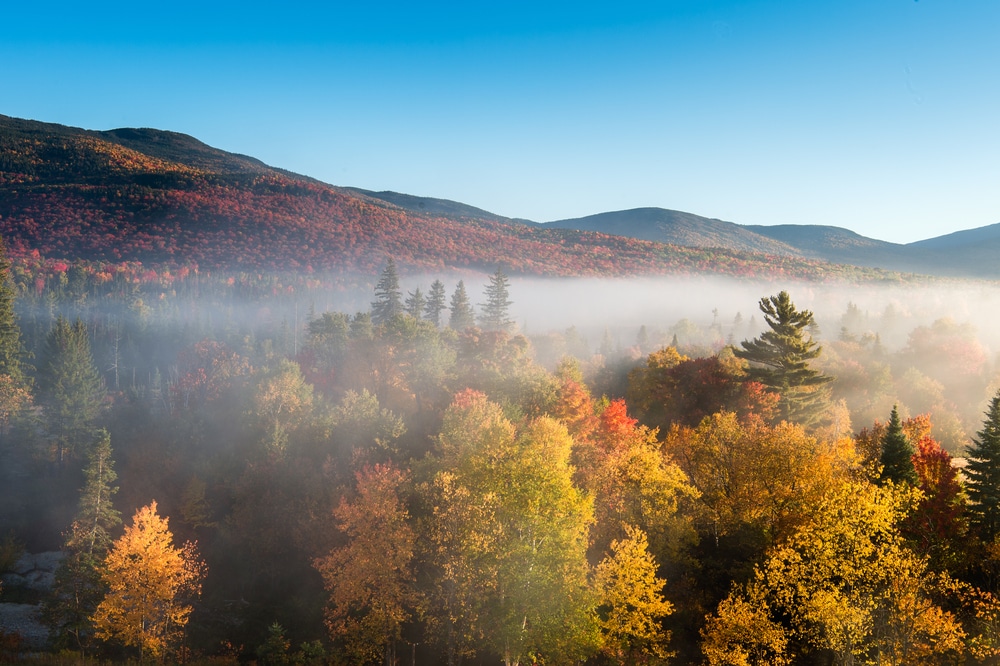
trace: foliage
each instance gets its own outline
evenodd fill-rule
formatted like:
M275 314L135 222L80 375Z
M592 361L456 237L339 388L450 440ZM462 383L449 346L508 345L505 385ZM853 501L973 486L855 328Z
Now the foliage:
M735 349L736 356L750 362L749 376L779 393L778 413L781 419L811 427L820 417L829 393L823 387L833 379L808 366L821 352L820 344L807 335L807 329L814 324L813 314L808 310L797 310L786 291L781 291L778 295L760 299L759 307L770 330L764 331L757 339L741 342L741 349Z
M486 287L486 303L481 304L480 324L483 329L489 331L510 331L513 326L513 322L510 318L509 309L513 302L509 300L509 279L499 268L489 278L489 282Z
M460 280L457 284L450 301L450 308L449 327L455 330L461 331L473 326L475 322L475 317L473 308L464 285L464 281Z
M1000 532L1000 390L991 400L984 419L982 428L977 434L968 450L968 463L966 469L968 491L971 502L969 508L972 523L981 538L985 541L992 541Z
M125 645L138 648L141 655L159 656L167 652L176 642L188 621L192 608L185 600L199 594L205 569L197 554L194 543L189 542L180 548L173 546L173 536L168 527L168 521L157 514L155 501L136 511L131 524L126 526L124 534L112 544L103 564L103 578L109 591L97 607L92 618L98 638L119 641Z
M917 475L913 463L914 447L903 431L897 409L894 405L886 431L881 441L881 456L880 460L882 467L880 478L881 482L904 483L915 485L917 481Z
M403 313L403 306L398 276L394 260L390 256L387 260L375 289L375 300L371 305L371 311L372 323L377 326L387 323L397 316Z

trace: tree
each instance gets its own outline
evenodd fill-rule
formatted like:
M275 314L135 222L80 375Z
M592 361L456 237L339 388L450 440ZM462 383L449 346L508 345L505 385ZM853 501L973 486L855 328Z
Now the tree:
M486 288L486 303L481 305L482 311L480 318L480 323L483 329L493 331L510 331L514 323L509 316L509 308L512 303L509 299L509 279L499 268L489 279L489 283Z
M972 523L983 541L993 541L1000 532L1000 390L992 399L986 412L982 428L973 439L967 453L968 462L965 470L970 501L969 508Z
M404 304L404 309L407 314L415 318L420 318L426 306L426 299L420 289L416 287L415 291L409 293Z
M89 645L93 627L90 619L103 595L104 589L101 579L101 564L112 541L111 530L121 523L120 513L113 507L112 498L119 488L112 485L117 477L114 468L110 435L102 428L90 450L87 465L84 470L85 484L82 490L77 514L65 539L63 550L66 555L56 572L52 596L45 605L44 618L51 629L57 645L84 651Z
M6 245L0 237L0 376L10 376L14 386L30 391L30 381L26 374L25 362L26 352L21 341L21 335L14 310L15 292L10 276L10 262L7 256Z
M655 559L649 552L645 532L632 526L626 526L626 538L612 542L610 555L597 566L595 581L601 595L601 604L598 609L600 627L603 637L603 651L619 664L644 662L643 656L650 655L664 659L670 656L666 648L669 637L660 624L662 619L673 612L673 605L661 596L666 581L658 577Z
M437 278L432 284L424 308L424 318L439 327L441 326L441 314L446 308L446 296L444 284Z
M155 501L136 511L131 525L127 526L123 535L113 543L104 561L103 579L109 590L92 617L98 639L121 641L124 645L139 648L141 662L146 654L157 657L167 651L179 637L189 618L192 608L186 600L199 594L204 573L204 564L199 560L194 543L188 542L178 549L173 544L173 536L168 527L168 519L157 515Z
M56 460L61 463L65 454L73 454L78 444L90 439L92 426L100 413L105 392L103 383L93 359L86 325L78 319L72 324L60 316L56 320L46 339L44 357L40 370L40 400L45 410L46 421L57 448Z
M380 278L375 288L375 300L371 304L371 315L372 323L377 326L386 323L403 312L402 298L397 271L393 259L389 256Z
M809 362L820 355L822 349L807 332L815 324L813 313L807 310L798 311L785 290L776 296L762 298L759 305L769 329L753 340L741 342L742 349L734 349L735 356L750 362L749 377L778 392L780 396L778 410L780 419L797 422L806 427L813 425L820 418L827 396L824 386L833 379L809 367Z
M913 463L914 447L903 430L896 406L894 404L886 432L881 441L881 457L882 471L879 478L882 482L905 483L916 485L918 479Z
M400 487L406 480L406 474L391 466L377 465L357 473L357 498L353 501L345 500L333 511L341 529L348 536L349 542L313 563L324 579L324 587L330 594L326 622L332 637L343 639L355 663L364 663L377 656L387 666L394 664L394 643L399 640L402 626L410 617L416 600L412 565L416 535L408 523L409 515L400 498Z
M450 313L449 324L450 328L460 331L475 325L475 320L474 311L465 288L464 282L460 280L457 285L455 290L452 295L450 303Z

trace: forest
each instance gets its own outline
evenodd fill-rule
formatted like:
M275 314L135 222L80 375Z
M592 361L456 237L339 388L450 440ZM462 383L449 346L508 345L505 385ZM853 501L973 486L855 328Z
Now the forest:
M7 627L0 634L0 660L43 663L344 664L991 664L1000 658L1000 364L971 323L946 317L920 322L892 305L875 312L852 301L830 321L797 304L794 286L758 296L732 318L704 306L712 318L604 331L593 348L583 327L522 330L512 313L522 295L500 267L473 290L471 280L404 276L388 256L377 275L357 279L366 301L351 311L324 308L321 276L230 275L50 262L2 253L0 274L0 605L34 605L47 635L42 645ZM59 550L52 583L41 589L13 573L24 554Z

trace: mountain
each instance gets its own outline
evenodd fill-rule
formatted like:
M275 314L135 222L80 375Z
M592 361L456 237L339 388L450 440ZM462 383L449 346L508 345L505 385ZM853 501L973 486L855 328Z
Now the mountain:
M147 128L92 131L0 116L0 232L14 257L29 255L61 260L197 267L204 270L313 272L375 275L388 255L394 257L401 271L492 271L499 265L508 273L553 276L711 273L754 277L781 276L806 279L899 279L894 275L827 264L790 255L762 255L729 249L690 248L615 235L538 225L497 216L463 204L401 194L337 187L268 166L254 158L222 151L183 134Z

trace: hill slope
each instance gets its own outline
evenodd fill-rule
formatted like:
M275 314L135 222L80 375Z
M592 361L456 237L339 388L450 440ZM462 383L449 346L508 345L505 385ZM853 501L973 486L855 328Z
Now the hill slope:
M0 116L0 232L14 254L36 251L47 257L185 265L234 270L361 272L374 275L388 254L406 271L479 270L489 272L499 265L512 274L556 275L614 275L700 273L828 279L832 276L887 278L881 274L791 257L763 256L728 250L707 251L603 234L522 224L453 202L340 188L269 167L256 159L215 149L187 135L150 129L125 129L97 132Z

